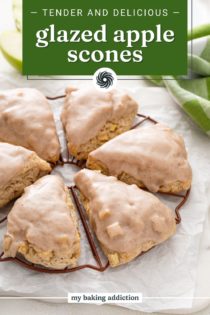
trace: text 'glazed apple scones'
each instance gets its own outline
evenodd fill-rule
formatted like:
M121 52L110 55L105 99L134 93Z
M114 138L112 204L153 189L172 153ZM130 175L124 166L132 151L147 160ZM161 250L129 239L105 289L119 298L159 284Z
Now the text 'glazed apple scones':
M86 87L82 89L70 88L66 89L66 97L64 106L61 117L66 135L70 154L77 158L78 160L87 159L89 153L107 141L120 134L130 129L133 121L137 113L138 105L131 97L124 93L119 91L103 92L90 87Z
M19 197L23 192L25 187L29 186L33 183L39 178L51 172L51 166L45 161L38 157L36 153L19 146L17 146L5 143L0 143L0 207L2 207L8 203L15 198Z
M166 192L177 193L190 188L192 180L192 171L188 159L184 141L181 137L168 127L162 124L157 124L142 128L138 128L127 132L106 143L94 151L90 153L87 163L88 168L101 171L107 175L112 175L129 184L135 184L141 187L145 187L152 192Z
M157 198L150 193L142 190L135 185L128 185L118 180L114 177L108 177L96 171L84 169L75 175L75 183L80 192L82 198L82 202L87 212L90 223L105 254L108 258L111 266L114 267L128 262L132 260L140 254L147 251L154 246L161 243L166 240L174 234L176 230L176 226L174 213Z
M59 176L49 175L42 178L32 185L25 189L23 196L17 200L8 216L7 230L4 239L3 247L4 249L4 257L14 257L18 254L21 254L30 262L54 269L63 269L66 267L74 267L80 254L80 236L78 230L75 209L69 194L68 190L63 181Z
M55 123L52 111L48 102L44 95L36 89L26 88L18 88L20 89L9 90L4 92L0 92L0 141L22 146L37 153L41 158L49 162L55 163L59 159L60 153L60 146L56 131Z

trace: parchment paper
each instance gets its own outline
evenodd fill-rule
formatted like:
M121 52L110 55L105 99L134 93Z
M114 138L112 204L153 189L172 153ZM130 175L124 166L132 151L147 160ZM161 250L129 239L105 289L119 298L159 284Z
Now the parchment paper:
M141 109L141 113L150 115L161 122L167 123L184 137L189 153L189 157L193 170L193 183L192 190L189 200L182 210L182 222L173 238L158 246L129 264L114 269L110 269L103 273L90 270L84 270L69 274L61 275L53 275L41 274L27 270L13 263L0 263L0 295L9 295L57 297L66 297L68 292L143 292L143 304L127 304L122 306L133 309L151 312L172 309L189 309L192 305L196 280L196 274L200 241L202 235L204 222L209 206L209 202L207 198L209 194L210 180L208 171L209 167L210 146L209 139L196 128L180 109L169 101L169 96L157 93L158 88L142 88L134 90L130 87L128 91L139 102ZM46 95L52 96L62 94L68 84L81 85L79 81L25 81L22 77L14 78L0 75L0 89L13 88L19 86L25 86L37 87ZM62 100L51 102L62 143L62 132L58 118L60 109L62 105ZM82 261L91 258L86 241L82 238ZM58 172L64 176L66 183L71 183L71 173L66 168ZM167 204L174 206L174 202L169 198L163 198ZM6 225L1 225L1 240Z

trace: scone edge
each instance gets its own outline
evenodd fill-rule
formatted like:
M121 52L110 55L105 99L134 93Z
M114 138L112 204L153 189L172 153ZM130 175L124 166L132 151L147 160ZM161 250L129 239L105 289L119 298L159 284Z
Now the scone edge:
M21 195L26 187L31 185L32 184L38 179L52 171L50 164L38 157L38 155L34 152L32 152L29 160L27 161L25 166L22 172L16 175L17 176L4 187L0 187L0 208L4 206L11 201ZM3 197L3 196L5 192L7 193L7 197ZM24 179L25 177L25 184L23 184Z
M179 193L186 190L190 189L191 185L191 179L184 182L178 181L169 184L165 186L161 186L159 190L158 189L159 192L168 193ZM96 170L101 171L103 175L111 176L111 175L108 169L105 164L104 165L101 161L94 159L90 154L88 157L87 163L87 167L92 170ZM138 180L130 175L124 172L119 175L116 177L120 180L126 183L127 184L134 184L138 186L140 188L145 188L145 185L141 182L143 181Z
M77 158L79 160L87 160L89 153L93 151L102 145L106 142L123 133L129 130L132 126L133 121L136 115L136 112L132 112L131 114L116 121L108 121L104 126L98 133L94 138L90 139L87 143L79 145L75 145L68 136L64 126L64 128L68 144L68 149L70 154Z

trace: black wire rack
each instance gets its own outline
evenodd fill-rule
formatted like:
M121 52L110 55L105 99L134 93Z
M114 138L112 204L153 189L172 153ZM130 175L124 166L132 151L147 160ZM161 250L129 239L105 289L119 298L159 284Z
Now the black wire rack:
M69 273L84 269L91 269L100 272L104 272L109 266L109 262L107 261L104 263L102 260L100 253L98 249L97 242L95 238L89 225L87 216L85 211L80 201L80 200L77 188L73 186L68 187L68 188L80 218L89 246L90 250L95 261L95 264L89 264L89 263L78 265L73 268L66 268L62 270L52 269L48 268L38 265L32 263L28 261L22 256L3 258L4 253L2 252L0 255L0 262L13 262L18 264L26 268L37 272L53 274L58 274ZM180 224L181 220L180 210L184 205L187 201L190 194L190 189L180 194L166 193L162 192L158 192L158 194L179 198L180 202L176 206L174 210L175 212L175 216L176 224ZM60 166L67 164L76 166L82 169L86 166L85 161L79 161L75 158L68 155L67 160L66 160L61 156L59 161L55 166L59 165ZM157 124L157 121L151 117L143 114L137 114L137 121L131 129L134 129L140 126L145 122L149 122L153 124ZM60 99L65 97L65 95L54 97L46 97L50 100L55 100ZM1 224L7 221L7 215L0 220L0 224ZM146 253L142 253L138 257L143 255Z

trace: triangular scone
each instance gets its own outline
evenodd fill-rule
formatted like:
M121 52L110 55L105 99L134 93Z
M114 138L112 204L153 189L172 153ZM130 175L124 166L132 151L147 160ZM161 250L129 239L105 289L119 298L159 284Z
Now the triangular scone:
M56 131L55 121L49 103L42 93L35 89L25 88L18 88L20 89L9 90L4 92L0 92L0 141L22 146L35 152L43 159L49 162L55 162L59 159L60 151L60 146Z
M94 230L96 235L105 254L108 258L111 266L114 267L128 262L132 260L140 254L147 251L154 246L166 240L174 234L176 230L175 218L173 212L153 195L140 189L135 185L128 185L118 180L114 177L108 177L95 171L85 169L76 174L75 178L75 182L82 196L83 204L87 212L91 226Z
M36 153L22 147L9 144L5 143L0 143L0 208L2 207L15 198L19 197L23 192L25 187L29 186L33 183L39 178L51 172L51 166L45 161L38 157Z
M176 193L187 189L191 186L192 176L192 171L188 161L187 153L183 139L170 128L162 124L157 124L142 128L134 129L123 134L108 142L96 150L90 153L87 164L90 169L100 170L107 175L112 175L129 184L135 184L141 187L146 187L149 191L154 192L160 191Z
M133 121L137 113L138 105L132 98L125 93L118 91L105 92L99 91L91 87L87 87L78 90L70 87L66 91L67 96L66 97L64 107L61 115L61 119L63 124L67 139L69 152L78 159L87 159L89 153L107 141L120 134L130 129Z
M18 254L21 254L30 262L54 269L62 269L75 266L80 253L80 236L78 231L76 214L74 206L69 194L68 190L60 176L49 175L42 178L32 185L25 189L24 194L15 203L8 217L7 230L4 239L4 257L14 257Z

